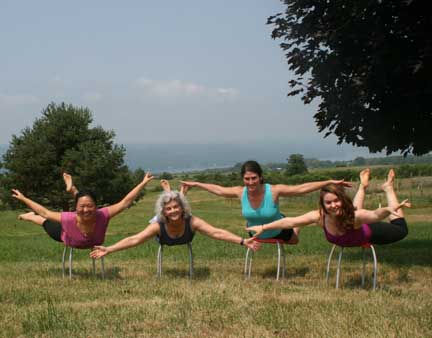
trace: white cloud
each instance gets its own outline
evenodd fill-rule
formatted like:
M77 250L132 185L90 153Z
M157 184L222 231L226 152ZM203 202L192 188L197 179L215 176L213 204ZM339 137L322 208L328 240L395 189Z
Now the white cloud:
M155 96L167 98L174 97L205 97L203 96L212 97L234 97L238 95L238 90L231 88L213 88L198 84L179 80L155 80L143 77L141 77L135 81L135 86L143 89L145 94L151 96Z
M26 105L30 104L39 103L40 102L39 98L33 95L12 95L0 94L0 104L3 105L9 106L22 105Z

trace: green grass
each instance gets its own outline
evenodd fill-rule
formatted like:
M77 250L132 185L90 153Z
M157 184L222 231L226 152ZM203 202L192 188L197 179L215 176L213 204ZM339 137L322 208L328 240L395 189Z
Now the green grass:
M327 255L331 246L326 242L320 229L313 227L302 229L300 245L287 247L287 277L281 281L276 281L275 247L268 245L254 255L251 280L244 280L243 274L245 249L240 246L212 240L197 234L193 243L195 259L195 275L191 281L188 277L188 258L186 247L172 247L164 250L163 276L159 279L155 277L157 245L154 240L138 247L110 255L105 260L107 278L103 280L92 275L88 250L76 250L74 258L74 276L72 280L62 279L61 264L62 246L48 238L40 227L16 220L17 211L0 211L0 337L432 337L432 230L431 205L426 202L432 194L428 187L418 197L421 202L408 212L410 234L402 241L389 246L376 246L379 264L377 291L371 291L370 263L366 289L360 288L361 252L356 248L345 250L340 290L334 290L334 270L331 285L327 286L324 279ZM194 214L213 224L243 235L244 220L241 216L238 201L225 200L194 189L189 195ZM152 216L153 206L157 193L151 191L138 204L111 221L105 244L110 244L145 227ZM296 215L316 206L316 194L299 198L282 200L281 209L287 215ZM409 195L409 184L401 188L400 195ZM369 199L373 205L380 192L372 193Z

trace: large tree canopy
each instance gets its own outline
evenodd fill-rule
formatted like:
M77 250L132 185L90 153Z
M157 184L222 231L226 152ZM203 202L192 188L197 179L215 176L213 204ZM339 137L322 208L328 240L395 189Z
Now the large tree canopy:
M110 203L117 201L131 189L134 183L131 175L123 160L125 152L124 147L113 144L114 132L104 130L100 127L91 127L92 119L91 112L86 108L78 108L71 105L50 103L42 113L42 117L35 120L32 128L26 127L20 136L13 135L8 149L4 155L2 165L5 171L1 176L4 202L11 202L10 193L10 188L17 188L30 197L42 203L55 207L67 208L71 196L64 192L65 188L61 175L65 171L73 175L75 185L80 189L91 189L97 194L99 204Z
M268 24L275 26L271 37L283 40L281 47L285 51L289 69L295 72L295 78L289 81L291 89L288 95L301 95L305 105L316 99L320 99L319 107L314 117L320 132L324 131L326 136L335 134L339 141L367 147L373 152L385 150L388 154L397 151L419 155L432 150L430 134L432 129L432 16L428 7L429 1L419 0L370 0L366 1L348 0L319 1L314 0L283 0L287 7L285 12L268 18Z

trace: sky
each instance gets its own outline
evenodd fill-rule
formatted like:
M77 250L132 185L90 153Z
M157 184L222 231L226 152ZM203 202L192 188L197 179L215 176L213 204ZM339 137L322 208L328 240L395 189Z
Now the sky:
M50 102L70 104L87 107L92 111L95 125L115 131L117 144L243 144L286 145L290 152L323 159L348 159L369 154L363 149L336 145L336 137L323 139L323 133L318 133L313 117L318 102L305 106L299 97L287 97L288 82L292 77L278 41L271 39L272 27L265 24L268 17L284 10L283 4L278 0L229 0L207 1L203 0L129 1L96 0L92 1L41 1L0 0L0 38L2 51L0 55L0 144L9 144L13 134L19 135L23 128L30 126ZM325 149L320 157L319 149Z

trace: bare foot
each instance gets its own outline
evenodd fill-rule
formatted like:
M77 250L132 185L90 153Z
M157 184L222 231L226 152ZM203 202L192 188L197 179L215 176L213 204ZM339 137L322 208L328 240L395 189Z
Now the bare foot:
M171 191L171 189L170 185L168 181L164 179L162 179L161 181L160 179L160 184L162 188L165 192L167 192Z
M22 220L31 221L32 219L36 214L33 212L27 212L29 213L20 214L18 217L19 220Z
M362 170L360 173L360 184L365 188L367 188L369 184L370 174L370 169L369 168Z
M73 183L72 180L72 176L66 173L63 173L63 177L66 187L66 191L68 192L72 192Z
M395 177L395 173L393 169L390 169L387 177L387 181L380 187L385 191L389 189L393 189L393 186Z

